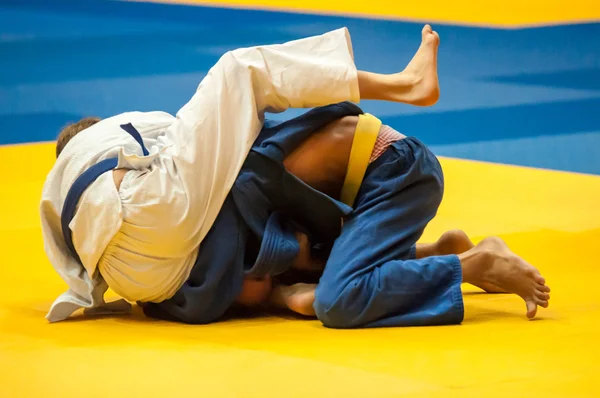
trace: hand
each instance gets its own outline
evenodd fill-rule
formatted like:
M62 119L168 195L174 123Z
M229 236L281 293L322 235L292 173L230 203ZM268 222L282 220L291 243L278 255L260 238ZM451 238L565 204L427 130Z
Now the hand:
M308 238L306 234L300 232L296 232L295 235L300 247L298 254L293 262L292 267L299 270L312 271L323 271L325 266L324 262L316 258L313 258L311 251L311 243Z

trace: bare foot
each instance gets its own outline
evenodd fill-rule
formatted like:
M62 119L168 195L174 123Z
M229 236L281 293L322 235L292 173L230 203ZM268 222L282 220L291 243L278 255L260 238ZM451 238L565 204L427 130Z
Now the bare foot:
M538 306L546 308L548 304L550 288L545 285L545 280L536 268L532 266L512 252L500 238L490 237L485 239L474 248L459 256L463 265L463 277L464 281L478 286L482 283L488 283L498 287L508 292L517 294L526 301L528 319L536 316Z
M458 255L471 249L475 246L465 232L459 229L447 231L441 236L436 243L430 244L417 244L417 258L447 255L453 254ZM492 284L484 282L479 282L476 286L488 293L507 293L507 292Z
M316 316L313 306L315 296L316 284L298 283L290 286L278 285L273 291L269 302L277 308L286 308L292 311L305 316Z
M432 30L431 25L425 25L422 31L422 41L419 48L403 72L395 75L398 79L408 79L412 81L410 92L405 98L403 102L419 106L430 106L434 104L438 101L440 93L437 69L437 56L440 39L438 33Z
M439 255L456 254L461 254L471 249L475 246L465 232L461 230L450 230L441 236L436 244ZM483 282L479 282L474 286L478 287L488 293L508 293L508 292L490 283Z
M493 293L498 294L505 293L509 293L509 292L501 288L490 283L482 282L478 282L478 284L473 285L483 290L487 293Z

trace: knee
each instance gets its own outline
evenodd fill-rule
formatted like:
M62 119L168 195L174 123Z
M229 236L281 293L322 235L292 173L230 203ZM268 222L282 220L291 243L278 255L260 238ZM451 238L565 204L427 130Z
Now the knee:
M430 206L433 213L436 214L439 207L443 199L444 194L444 190L443 177L439 174L435 174L433 181L431 184L431 188L429 197L430 201Z
M329 328L348 328L348 322L346 317L344 317L339 308L335 303L335 301L328 297L323 297L323 294L319 294L318 288L313 306L316 315L323 325Z
M347 293L345 289L338 291L325 285L319 284L316 290L315 299L313 306L317 317L326 327L342 329L353 328L359 326L360 317L362 312L356 300L352 298L352 295Z
M418 163L419 176L414 185L420 190L419 197L420 198L419 205L422 212L432 218L437 214L438 209L443 199L444 193L444 175L440 163L432 153L427 150Z
M438 206L439 206L442 200L444 193L444 175L442 167L437 157L427 148L426 151L427 166L425 168L425 175L431 176L431 181L430 185L433 199L436 201Z

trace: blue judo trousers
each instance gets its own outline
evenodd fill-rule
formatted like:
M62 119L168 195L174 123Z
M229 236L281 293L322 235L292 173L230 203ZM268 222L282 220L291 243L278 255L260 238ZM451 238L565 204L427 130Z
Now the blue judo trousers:
M326 327L342 328L456 324L462 321L464 311L460 287L462 279L460 261L455 255L415 259L415 245L429 221L435 216L443 195L443 174L437 158L418 140L410 137L396 142L368 167L353 209L305 184L284 169L283 160L314 131L343 116L362 114L362 110L352 103L341 103L312 110L296 118L283 122L266 122L212 228L199 248L198 257L187 281L172 298L161 303L143 303L144 311L148 316L194 324L210 323L221 318L240 292L244 276L259 277L268 275L275 276L288 270L300 248L294 233L300 231L307 233L312 243L330 251L324 272L318 284L314 306L317 316Z
M415 259L416 243L429 221L435 216L443 195L443 174L437 158L417 139L409 137L394 143L374 162L370 164L356 198L354 210L346 216L340 236L336 240L317 288L314 308L318 317L326 326L340 328L432 325L455 324L462 322L464 311L461 288L462 271L459 259L454 255Z

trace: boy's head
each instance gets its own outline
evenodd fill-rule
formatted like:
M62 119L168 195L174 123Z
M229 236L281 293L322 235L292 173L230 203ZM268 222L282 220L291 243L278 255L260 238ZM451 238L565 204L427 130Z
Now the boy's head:
M56 150L56 157L58 158L60 154L69 141L76 135L80 132L90 127L100 121L102 119L95 117L88 117L82 119L75 123L68 125L62 129L57 139Z

